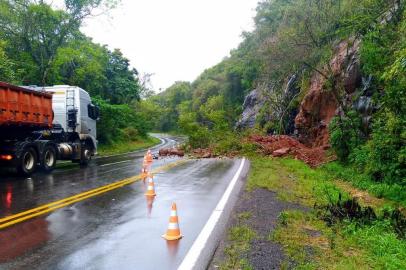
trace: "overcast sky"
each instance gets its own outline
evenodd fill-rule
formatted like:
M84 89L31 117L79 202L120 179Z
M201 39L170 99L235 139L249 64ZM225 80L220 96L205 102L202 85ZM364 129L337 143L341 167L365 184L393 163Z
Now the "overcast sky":
M108 16L101 16L87 20L82 30L97 43L106 44L112 49L119 48L130 61L132 66L137 68L140 73L153 73L152 82L155 90L164 89L170 86L173 82L181 80L192 81L203 71L221 61L224 57L229 55L230 50L237 47L241 39L241 32L252 30L256 4L258 0L123 0L118 8L111 11Z

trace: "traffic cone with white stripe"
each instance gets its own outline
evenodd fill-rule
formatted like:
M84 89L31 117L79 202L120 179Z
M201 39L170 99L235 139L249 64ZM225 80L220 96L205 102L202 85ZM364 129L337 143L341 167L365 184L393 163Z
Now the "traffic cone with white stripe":
M143 159L143 167L147 167L151 165L150 164L147 160L147 155L145 155Z
M146 156L146 160L148 163L152 163L153 159L153 157L151 151L152 150L148 150Z
M155 190L154 186L153 177L151 174L148 182L147 190L145 194L145 196L156 196Z
M141 172L141 178L143 181L144 183L146 179L147 179L148 173L147 167L144 167L143 165Z
M171 211L168 228L166 234L165 234L161 236L167 240L177 240L183 237L180 232L178 219L177 212L177 208L175 203L173 203L172 206Z

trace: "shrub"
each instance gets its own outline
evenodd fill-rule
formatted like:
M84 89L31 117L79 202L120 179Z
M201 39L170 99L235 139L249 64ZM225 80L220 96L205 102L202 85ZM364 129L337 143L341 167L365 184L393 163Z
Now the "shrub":
M142 118L138 117L137 112L128 105L113 105L101 99L95 98L94 101L100 108L100 119L97 125L97 137L101 144L111 144L115 142L120 142L133 141L140 137L146 136L146 126L142 122Z
M358 146L363 142L363 136L361 130L361 120L358 114L354 111L350 111L344 116L336 116L332 121L329 126L330 134L330 142L338 157L340 161L346 162L351 152Z

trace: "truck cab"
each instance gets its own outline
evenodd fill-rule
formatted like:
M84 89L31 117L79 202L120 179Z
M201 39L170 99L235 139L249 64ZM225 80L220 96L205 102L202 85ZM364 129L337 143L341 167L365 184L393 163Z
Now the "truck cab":
M0 166L14 167L19 172L24 175L31 175L38 167L46 171L52 171L55 167L57 160L68 160L83 165L87 165L93 156L97 154L96 123L99 117L99 109L91 101L89 94L84 90L77 86L59 85L48 87L38 87L34 86L20 87L0 82Z
M96 122L99 117L99 108L92 103L90 96L87 92L79 87L64 85L55 85L57 86L39 88L44 91L52 94L52 107L54 115L53 124L62 128L65 132L77 134L81 140L89 140L87 142L94 152L92 155L97 154L97 139Z

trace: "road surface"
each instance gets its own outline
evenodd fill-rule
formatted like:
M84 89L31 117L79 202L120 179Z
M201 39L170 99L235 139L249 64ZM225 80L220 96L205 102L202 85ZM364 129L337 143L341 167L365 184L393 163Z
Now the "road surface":
M140 181L118 188L0 230L0 269L162 269L176 269L182 262L195 241L241 165L241 160L222 159L188 160L179 162L179 158L166 158L153 161L152 168L161 168L166 165L178 162L177 166L158 172L154 178L157 195L154 200L148 200L144 195L147 185ZM36 174L29 178L11 177L4 173L0 175L0 219L15 214L139 174L141 170L143 151L129 154L97 159L87 168L72 167L67 169L59 169L50 175ZM166 241L160 236L166 231L172 202L177 203L181 232L185 237L178 241ZM163 142L159 147L168 147L178 143L177 138L161 137Z

